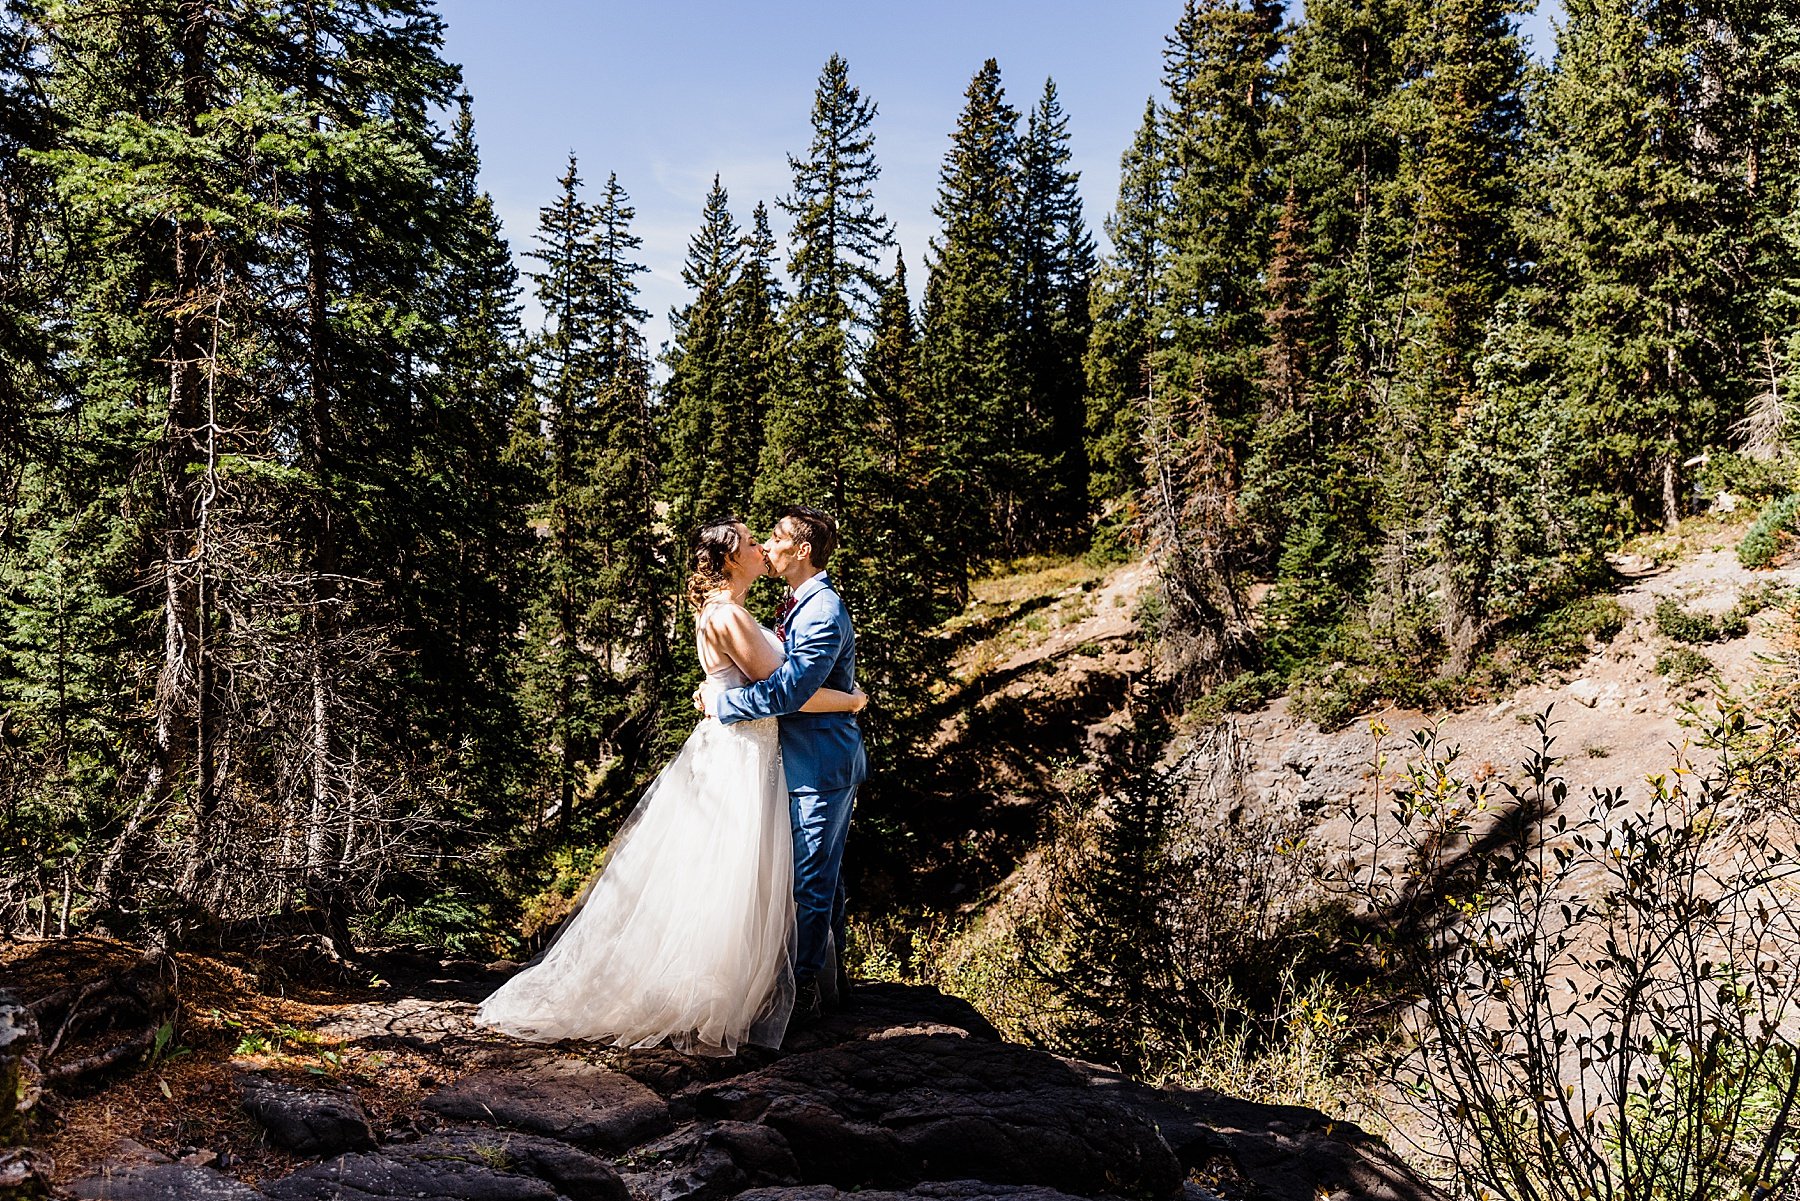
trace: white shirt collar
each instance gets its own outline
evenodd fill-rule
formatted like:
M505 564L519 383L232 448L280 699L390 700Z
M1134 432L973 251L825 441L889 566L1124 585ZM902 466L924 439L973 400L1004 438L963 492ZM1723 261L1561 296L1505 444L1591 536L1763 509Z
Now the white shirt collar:
M830 581L827 572L821 571L802 583L792 594L796 605L808 596L822 588L828 586Z

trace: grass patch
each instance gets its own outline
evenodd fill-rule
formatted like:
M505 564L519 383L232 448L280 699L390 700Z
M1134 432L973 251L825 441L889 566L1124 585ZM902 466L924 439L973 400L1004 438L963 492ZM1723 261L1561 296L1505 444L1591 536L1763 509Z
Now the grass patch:
M1716 667L1706 655L1690 646L1683 645L1672 648L1659 655L1655 665L1656 671L1672 685L1679 686L1691 683L1714 672Z
M1091 565L1081 557L1041 556L1027 557L998 565L984 577L973 582L970 587L971 606L1007 606L1038 597L1057 594L1071 587L1100 581L1106 573L1104 568Z
M1208 691L1188 706L1186 717L1192 723L1206 725L1216 722L1229 713L1251 712L1281 693L1287 682L1278 672L1244 672Z

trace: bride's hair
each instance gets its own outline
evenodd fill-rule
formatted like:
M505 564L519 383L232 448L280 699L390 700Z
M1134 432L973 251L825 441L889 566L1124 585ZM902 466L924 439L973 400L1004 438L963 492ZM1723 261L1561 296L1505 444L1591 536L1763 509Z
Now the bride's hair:
M702 526L697 540L694 558L694 569L687 583L687 601L696 614L703 609L710 594L728 586L725 570L728 560L737 553L743 542L739 530L743 523L737 516L722 516L709 521Z

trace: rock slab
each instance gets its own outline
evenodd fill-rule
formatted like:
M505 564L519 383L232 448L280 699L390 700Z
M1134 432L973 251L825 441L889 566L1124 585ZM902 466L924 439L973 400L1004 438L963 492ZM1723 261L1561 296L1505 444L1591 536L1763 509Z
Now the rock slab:
M352 1097L344 1093L298 1086L257 1074L245 1074L238 1079L243 1109L264 1128L273 1144L300 1154L323 1158L348 1152L371 1150L376 1146L376 1138L366 1110Z
M1190 1181L1207 1180L1229 1187L1248 1182L1265 1201L1315 1201L1319 1198L1353 1198L1357 1201L1443 1201L1443 1195L1417 1176L1385 1143L1350 1122L1334 1121L1310 1108L1249 1102L1213 1092L1155 1088L1104 1072L1091 1076L1095 1087L1116 1095L1121 1102L1153 1121L1179 1160Z
M146 1163L124 1165L103 1170L75 1181L68 1186L68 1192L80 1201L261 1201L263 1194L243 1183L212 1169L175 1163L163 1164Z
M803 1178L847 1190L869 1187L906 1189L930 1181L968 1181L1052 1188L1078 1195L1104 1194L1152 1199L1171 1198L1181 1187L1184 1169L1150 1119L1092 1087L1082 1074L1057 1057L1027 1047L935 1034L873 1039L791 1057L757 1072L698 1089L692 1101L702 1115L767 1125L785 1136Z
M1068 1194L1044 1187L997 1184L981 1181L947 1181L923 1183L905 1192L883 1191L859 1191L851 1195L829 1185L814 1185L786 1188L767 1188L751 1190L738 1194L738 1201L910 1201L1079 1201Z
M620 1177L605 1160L558 1141L515 1132L490 1131L440 1135L373 1153L350 1154L304 1169L269 1185L267 1195L277 1201L380 1201L396 1198L440 1201L632 1201Z
M491 1068L475 1072L426 1099L426 1107L439 1114L461 1120L497 1124L609 1152L620 1152L674 1128L668 1105L651 1090L625 1074L580 1059L557 1058L511 1067Z

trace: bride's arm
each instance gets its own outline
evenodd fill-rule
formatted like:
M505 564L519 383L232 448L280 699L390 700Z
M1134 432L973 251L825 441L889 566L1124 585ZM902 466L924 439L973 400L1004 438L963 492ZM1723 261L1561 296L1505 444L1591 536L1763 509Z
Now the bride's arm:
M849 693L822 686L802 705L800 711L809 713L836 712L858 713L868 704L868 695L859 688Z
M782 664L782 657L769 643L761 629L747 611L734 606L730 609L720 610L707 623L703 635L713 648L729 658L752 681L764 680ZM820 687L800 707L801 712L859 712L867 705L868 695L859 689L852 692Z

